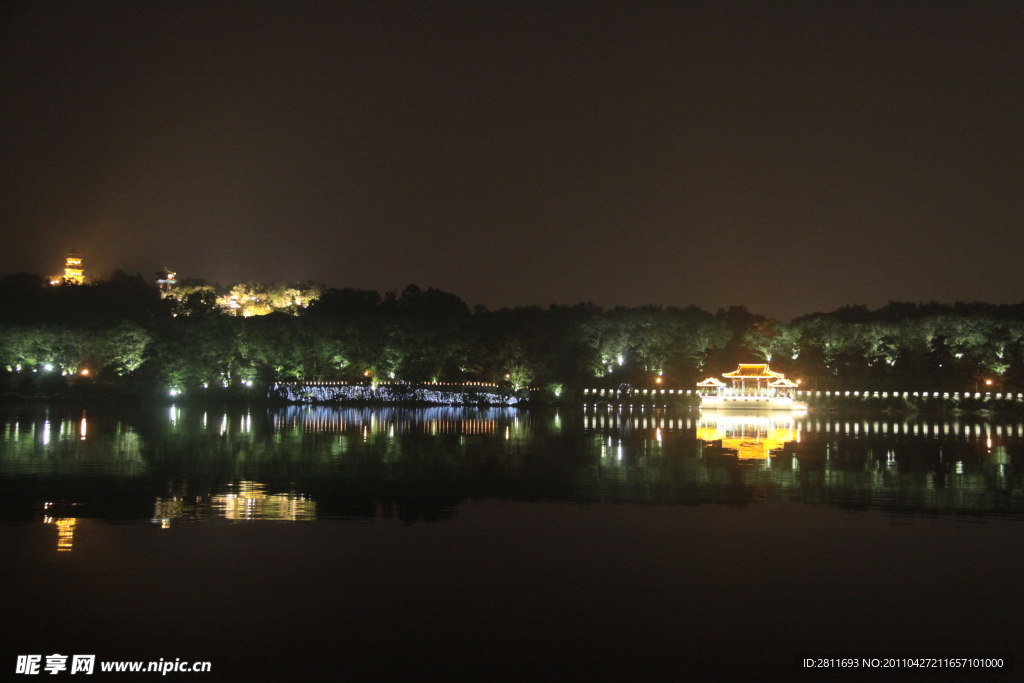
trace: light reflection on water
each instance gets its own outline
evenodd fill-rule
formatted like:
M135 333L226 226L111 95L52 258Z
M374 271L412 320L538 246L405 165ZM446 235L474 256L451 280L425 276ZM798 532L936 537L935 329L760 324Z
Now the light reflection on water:
M740 460L765 460L774 452L780 451L787 442L800 442L800 426L794 419L792 413L780 411L761 414L744 414L731 411L715 411L703 411L696 433L697 439L702 442L712 444L719 441L724 450L735 453Z
M275 521L313 521L316 517L316 503L304 495L292 493L267 494L265 485L259 482L242 480L228 485L226 492L210 496L191 496L185 491L169 497L157 497L152 522L157 523L163 528L169 528L172 520L196 521L217 516L234 521L270 520Z
M110 428L94 429L90 434L90 422L87 410L70 411L54 415L46 408L41 415L21 416L8 416L3 424L0 442L0 476L12 474L42 474L69 475L93 473L135 475L144 473L146 466L142 453L143 442L135 428L119 421Z
M0 519L45 521L59 529L58 550L69 551L80 518L147 519L166 528L175 520L290 521L394 515L407 521L449 519L466 501L488 499L744 506L772 500L919 514L997 514L1023 518L1024 423L964 418L768 414L584 407L576 410L527 411L510 408L339 408L320 406L218 408L210 406L172 406L155 410L50 408L21 407L0 417Z

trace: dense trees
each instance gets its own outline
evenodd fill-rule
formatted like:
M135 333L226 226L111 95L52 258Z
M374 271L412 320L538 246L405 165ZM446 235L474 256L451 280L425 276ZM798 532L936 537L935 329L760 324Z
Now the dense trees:
M140 277L119 273L95 284L50 286L43 278L22 273L0 279L0 368L8 387L39 388L41 376L67 377L63 382L87 382L184 389L294 380L397 381L486 381L570 391L586 386L638 385L689 388L699 379L733 369L737 362L768 362L813 389L972 389L988 381L1005 390L1024 390L1024 305L891 303L875 311L857 305L782 323L735 306L713 314L697 308L562 306L472 310L454 294L413 286L383 295L373 291L302 286L248 284L220 294L215 286L193 281L166 298ZM248 302L234 310L224 302Z

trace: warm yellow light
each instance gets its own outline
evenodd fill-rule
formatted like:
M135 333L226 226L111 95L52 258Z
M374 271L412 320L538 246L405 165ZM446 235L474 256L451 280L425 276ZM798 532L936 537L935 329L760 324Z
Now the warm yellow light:
M994 382L990 379L986 379L985 382L986 385L992 385L993 383Z
M656 383L660 383L662 382L662 378L661 377L658 377L654 379Z
M89 370L87 369L82 369L80 372L81 375L87 375L89 374Z
M797 384L801 384L802 383L802 379L797 379L796 382Z
M364 373L364 376L369 376L372 374L370 370L366 370Z
M57 552L69 552L73 549L74 531L77 524L77 518L58 518L50 522L57 526L58 533L57 548Z

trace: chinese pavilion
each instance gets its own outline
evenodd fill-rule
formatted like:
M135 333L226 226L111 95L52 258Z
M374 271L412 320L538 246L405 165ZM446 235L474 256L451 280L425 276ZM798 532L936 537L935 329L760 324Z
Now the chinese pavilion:
M793 391L799 384L785 378L784 374L772 371L767 364L740 364L736 370L721 375L731 381L731 388L716 378L709 378L697 384L702 397L701 407L730 409L734 408L751 409L801 409L807 407L793 402Z
M744 393L751 393L756 394L763 393L768 390L770 383L784 377L782 373L773 372L767 364L740 364L735 372L723 373L723 377L729 378L732 382L732 390Z

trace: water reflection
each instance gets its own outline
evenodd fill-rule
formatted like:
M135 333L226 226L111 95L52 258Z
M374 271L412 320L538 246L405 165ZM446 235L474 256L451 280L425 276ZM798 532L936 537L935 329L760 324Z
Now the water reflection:
M840 415L742 414L621 407L552 411L451 407L417 409L298 406L284 408L175 406L157 409L63 408L23 406L0 416L0 519L46 521L60 528L70 550L77 520L88 517L115 520L150 519L164 527L177 520L229 519L291 521L392 515L408 521L447 519L466 501L489 499L747 505L776 498L860 509L879 508L896 512L1024 515L1024 423L956 418L937 420L917 416L856 418Z
M195 521L217 516L236 521L268 520L275 521L310 521L316 519L316 503L307 496L294 493L267 494L265 484L253 481L240 481L229 485L224 492L213 495L190 495L184 491L168 497L156 497L152 521L164 528L169 528L173 520Z
M46 515L42 520L44 524L51 524L55 526L57 530L56 550L59 552L69 552L73 549L74 536L74 532L78 522L77 518L53 517ZM49 503L44 507L50 507Z
M718 444L724 451L734 453L740 460L766 460L770 454L780 451L787 442L799 442L800 435L792 413L788 411L744 414L731 411L706 410L702 413L697 431L697 439L708 445Z
M0 475L13 474L58 474L62 475L85 474L97 471L127 475L142 474L146 466L142 454L142 441L134 428L119 420L112 423L105 423L98 428L94 419L91 426L87 410L81 410L58 413L45 408L41 413L9 416L3 423L3 435L0 441Z
M512 408L476 408L442 407L418 409L388 408L337 408L326 406L291 406L275 412L270 418L274 432L302 431L307 433L340 434L355 432L367 439L374 436L385 435L389 438L410 434L427 434L491 435L503 433L506 438L526 436L526 421L521 419L521 412Z

